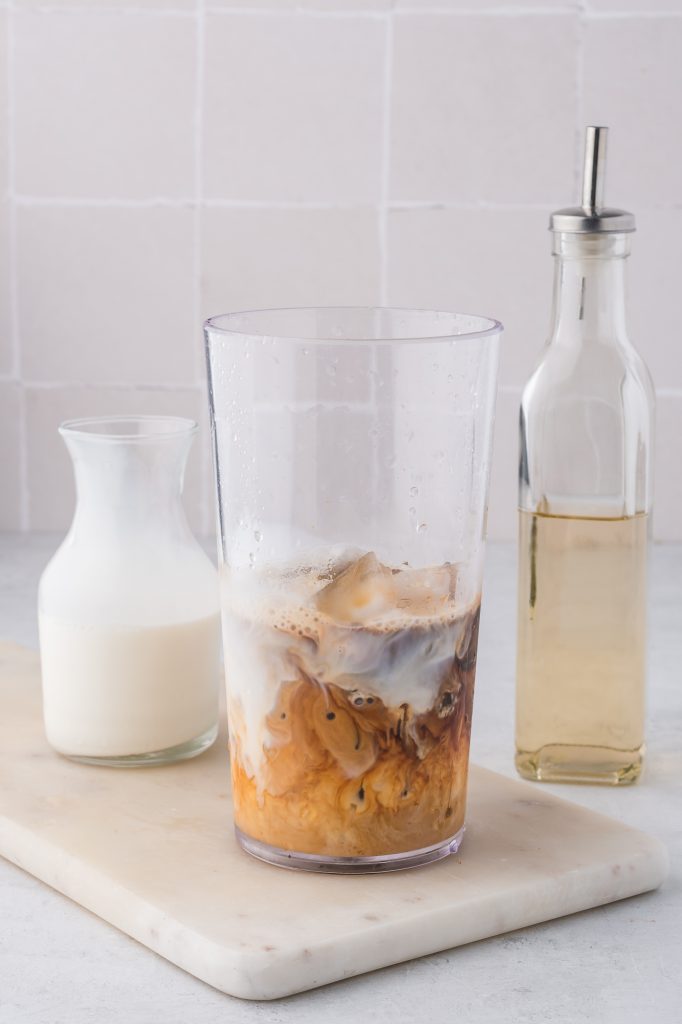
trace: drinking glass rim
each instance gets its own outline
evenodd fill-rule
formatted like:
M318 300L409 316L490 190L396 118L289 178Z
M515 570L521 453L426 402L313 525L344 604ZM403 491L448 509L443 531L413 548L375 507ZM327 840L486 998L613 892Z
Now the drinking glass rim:
M204 321L205 333L214 332L228 336L266 340L273 340L336 344L397 344L423 342L430 343L485 339L503 333L503 324L496 319L478 314L414 307L374 306L297 306L249 309L214 315ZM437 317L477 321L485 325L481 329L457 332L451 330L437 334L419 334L403 337L369 337L361 336L350 338L330 337L314 334L281 334L224 326L220 322L245 317L254 317L261 314L318 313L353 313L361 311L428 315Z
M74 437L98 443L125 442L140 443L144 442L173 440L196 433L199 425L194 419L174 415L148 414L117 414L108 416L97 416L76 418L63 421L58 429L61 436ZM108 426L116 427L125 423L148 429L110 431L99 429ZM162 424L167 424L167 429L153 429L154 424L158 427Z

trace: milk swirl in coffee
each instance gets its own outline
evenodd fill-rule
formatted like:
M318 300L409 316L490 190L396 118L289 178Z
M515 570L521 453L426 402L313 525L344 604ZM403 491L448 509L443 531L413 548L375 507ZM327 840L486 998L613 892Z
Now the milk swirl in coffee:
M324 562L285 570L223 570L223 615L235 822L245 836L281 849L334 857L370 857L426 848L453 838L463 826L480 600L460 599L456 565L419 569L383 566L373 552L349 552Z

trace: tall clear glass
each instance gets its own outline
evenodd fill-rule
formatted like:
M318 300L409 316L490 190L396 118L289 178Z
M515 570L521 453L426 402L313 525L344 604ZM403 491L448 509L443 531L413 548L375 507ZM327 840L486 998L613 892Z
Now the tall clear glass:
M441 312L364 308L260 310L214 317L205 324L220 527L221 595L235 820L238 839L247 851L274 864L323 871L380 871L429 862L457 849L463 832L500 323L480 317Z

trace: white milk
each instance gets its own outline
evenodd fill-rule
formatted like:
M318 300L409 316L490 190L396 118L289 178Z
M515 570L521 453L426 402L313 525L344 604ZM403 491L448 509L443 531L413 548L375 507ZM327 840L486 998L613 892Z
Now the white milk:
M182 621L163 626L127 627L78 623L41 613L39 617L45 728L50 744L61 753L85 757L122 757L160 751L191 741L215 726L219 680L220 618L218 614L190 621Z

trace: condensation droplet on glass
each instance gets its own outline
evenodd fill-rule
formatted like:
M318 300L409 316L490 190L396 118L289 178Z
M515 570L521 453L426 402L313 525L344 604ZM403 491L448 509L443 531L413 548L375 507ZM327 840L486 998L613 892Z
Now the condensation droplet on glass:
M444 461L446 457L446 453L442 450L438 450L435 454L435 458L439 463Z
M417 486L412 486L409 492L410 496L415 497L419 494L419 490Z
M417 528L417 532L418 534L422 534L426 532L428 528L428 527L426 523L420 523Z
M410 517L415 517L416 515L416 508L412 506L408 510Z
M251 551L248 556L249 560L249 563L250 567L254 567L255 563L255 559L254 555Z
M262 534L259 530L255 530L253 536L257 543L260 543L262 539Z
M447 381L450 385L451 384L454 382L454 377L451 373L447 375Z

